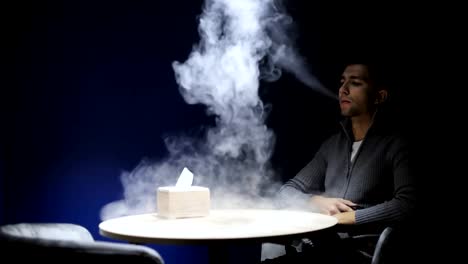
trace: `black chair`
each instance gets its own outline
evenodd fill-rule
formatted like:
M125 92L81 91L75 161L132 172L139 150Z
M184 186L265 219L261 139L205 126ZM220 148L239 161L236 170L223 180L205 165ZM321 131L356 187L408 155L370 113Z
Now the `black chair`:
M379 234L369 234L353 236L352 238L354 245L359 245L360 250L357 250L359 255L362 257L364 263L376 264L380 264L387 263L394 252L391 251L393 247L391 242L394 238L395 231L393 227L387 227Z
M373 253L371 261L371 264L382 264L389 261L394 252L392 252L392 242L391 242L393 238L392 235L394 236L395 232L393 227L386 227L380 235L377 242L374 253Z
M418 238L415 230L407 226L388 226L379 234L364 235L355 237L352 239L361 240L365 243L367 241L375 246L372 250L367 252L363 251L358 252L366 259L365 263L376 264L395 264L419 262L415 244L417 244Z
M153 249L143 245L126 244L114 242L96 241L87 229L79 225L67 223L20 223L0 226L0 244L3 256L2 263L25 263L30 262L65 263L77 261L81 263L93 263L97 261L113 263L158 264L164 264L162 257Z

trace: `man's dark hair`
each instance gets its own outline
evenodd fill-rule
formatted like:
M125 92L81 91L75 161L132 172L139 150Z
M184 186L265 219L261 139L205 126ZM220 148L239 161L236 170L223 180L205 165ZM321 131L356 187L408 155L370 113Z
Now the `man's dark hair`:
M367 66L368 71L370 80L378 90L383 89L390 90L392 85L391 86L389 75L389 69L382 63L366 60L351 60L346 62L345 61L343 69L348 66L350 65L354 65L358 64Z

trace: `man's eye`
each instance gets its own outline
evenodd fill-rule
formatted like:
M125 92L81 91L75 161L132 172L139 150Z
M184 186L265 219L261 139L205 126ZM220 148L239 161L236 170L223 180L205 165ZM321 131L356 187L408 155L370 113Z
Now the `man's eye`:
M361 82L353 81L350 83L354 86L359 86L363 84Z

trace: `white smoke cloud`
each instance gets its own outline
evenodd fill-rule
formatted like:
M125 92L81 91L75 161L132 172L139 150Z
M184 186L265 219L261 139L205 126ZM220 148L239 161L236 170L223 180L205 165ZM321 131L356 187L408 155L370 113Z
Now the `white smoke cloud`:
M268 113L258 94L261 79L276 80L281 76L281 69L288 70L319 91L326 91L314 77L308 73L303 60L297 55L286 31L292 20L275 0L206 0L199 22L200 42L194 47L186 62L173 62L173 69L182 96L188 104L204 104L209 114L216 116L216 126L207 130L203 138L170 137L165 140L169 153L167 160L152 164L144 161L134 171L122 175L125 196L123 200L106 205L101 212L101 218L106 219L126 214L156 211L156 187L174 185L183 168L186 167L194 173L194 185L210 187L212 208L225 208L272 207L268 198L279 189L279 182L275 180L275 175L270 166L269 160L273 152L275 137L273 132L264 124Z

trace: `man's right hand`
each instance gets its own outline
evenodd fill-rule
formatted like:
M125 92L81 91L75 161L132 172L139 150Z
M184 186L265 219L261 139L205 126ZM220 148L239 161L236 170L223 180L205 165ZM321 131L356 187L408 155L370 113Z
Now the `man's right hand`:
M346 212L355 211L350 207L354 206L358 205L348 200L340 198L331 198L318 195L314 195L310 200L310 205L314 208L315 208L321 213L323 213L329 215L333 215L342 212Z

